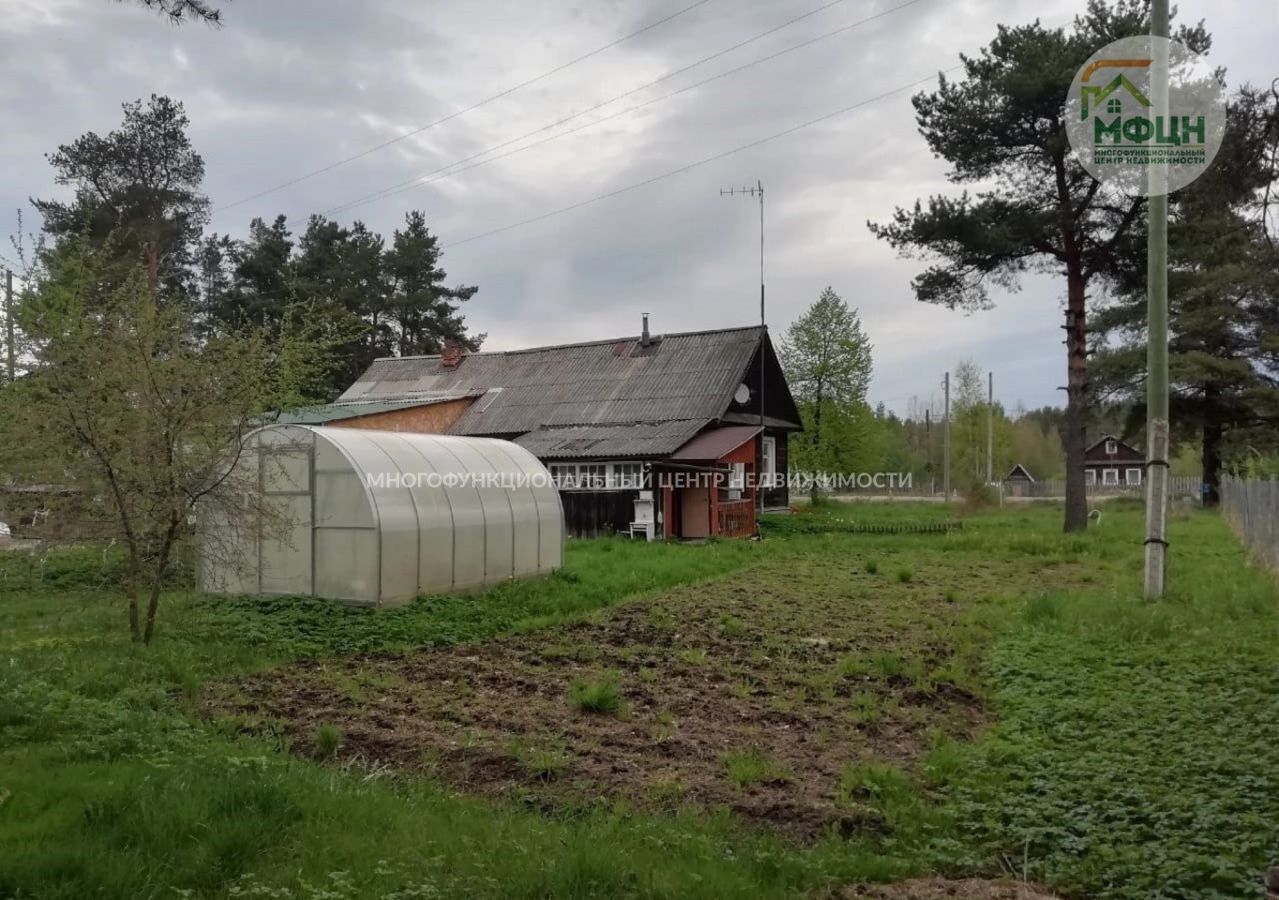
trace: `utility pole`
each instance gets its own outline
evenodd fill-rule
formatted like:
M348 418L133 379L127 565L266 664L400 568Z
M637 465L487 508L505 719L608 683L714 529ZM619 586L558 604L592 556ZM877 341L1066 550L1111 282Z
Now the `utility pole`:
M1168 207L1166 165L1152 165L1148 170L1148 323L1147 428L1148 446L1144 588L1147 599L1162 599L1166 590L1168 480L1169 416L1167 257ZM1153 66L1151 72L1152 117L1167 117L1169 60L1167 39L1169 31L1169 0L1153 0L1151 29Z
M761 431L760 448L760 457L762 461L763 436L766 428L764 405L765 381L765 367L764 350L767 334L765 297L764 258L764 191L761 180L757 180L757 185L752 187L733 188L720 190L721 197L748 196L752 198L758 197L760 221L759 262L759 309L761 330L758 396L759 402L759 422ZM762 513L764 505L763 491L756 491L759 498L759 507Z
M930 496L935 494L936 481L932 458L931 423L931 408L932 398L930 395L929 408L925 409L926 458L926 468L930 481Z
M987 485L993 484L994 421L993 388L993 372L988 372L988 429L987 452Z
M13 311L13 273L11 269L6 269L5 286L5 311L7 384L12 385L16 379L16 363L15 330Z
M943 379L944 393L944 431L943 440L944 444L943 479L943 485L944 501L949 503L950 497L951 453L950 427L951 423L950 408L950 373L946 372Z

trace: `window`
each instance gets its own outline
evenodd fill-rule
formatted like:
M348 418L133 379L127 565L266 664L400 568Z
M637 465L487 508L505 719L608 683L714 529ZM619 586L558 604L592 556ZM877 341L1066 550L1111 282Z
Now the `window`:
M745 463L732 463L727 485L727 499L731 501L742 499L742 495L745 484Z
M764 436L762 440L762 462L760 476L760 487L764 489L770 489L776 486L776 438L772 436Z
M1106 441L1105 448L1105 453L1108 455L1113 456L1117 454L1117 442L1112 439Z
M553 463L549 465L549 470L558 490L591 490L596 491L609 490L642 489L644 485L644 476L643 465L638 462L601 463Z
M1119 482L1119 471L1113 468L1109 468L1102 471L1103 478L1102 483L1106 486L1118 486Z
M607 466L602 463L592 463L590 464L581 464L578 468L578 487L590 490L600 490L608 487Z
M612 474L610 478L610 486L620 489L639 489L643 487L643 469L642 464L636 462L612 463Z
M1096 471L1092 469L1088 469L1085 473L1085 478L1086 486L1096 486Z
M574 464L568 464L556 463L549 466L549 470L557 489L562 490L568 490L575 488L577 466Z
M1126 471L1126 483L1130 486L1141 486L1143 473L1141 468L1128 468Z

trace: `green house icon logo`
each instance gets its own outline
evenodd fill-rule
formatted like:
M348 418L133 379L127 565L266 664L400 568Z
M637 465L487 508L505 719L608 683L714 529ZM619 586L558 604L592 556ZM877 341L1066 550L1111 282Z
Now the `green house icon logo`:
M1123 113L1122 98L1124 94L1133 100L1143 109L1151 107L1151 102L1145 95L1125 74L1121 73L1104 85L1092 85L1086 83L1098 69L1112 67L1149 67L1151 60L1101 60L1089 66L1082 79L1080 104L1081 120L1088 119L1094 108L1105 108L1106 112L1113 114Z

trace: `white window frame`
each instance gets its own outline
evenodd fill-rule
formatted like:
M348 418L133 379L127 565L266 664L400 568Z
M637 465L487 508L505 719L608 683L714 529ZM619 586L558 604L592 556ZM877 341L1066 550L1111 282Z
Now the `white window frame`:
M1105 446L1105 453L1110 456L1113 456L1117 454L1117 442L1113 439L1107 439Z
M745 470L747 465L743 462L730 463L730 470L727 482L727 500L732 501L741 500L746 482Z
M589 490L596 491L619 490L635 490L643 488L645 475L642 462L631 460L622 461L570 463L560 462L549 463L548 468L559 490Z
M776 437L765 435L762 440L760 480L759 484L762 489L773 489L776 485Z
M1125 481L1128 486L1140 486L1143 481L1143 470L1139 467L1130 467L1125 470Z
M548 467L554 483L558 490L572 490L576 485L577 465L570 463L551 463Z
M1103 486L1112 487L1116 487L1120 485L1119 473L1118 469L1112 468L1107 468L1102 470L1102 482Z
M1085 473L1085 478L1086 486L1092 487L1096 485L1097 481L1095 469L1087 469Z
M621 461L609 464L609 483L611 488L622 490L641 489L643 485L644 475L642 462Z

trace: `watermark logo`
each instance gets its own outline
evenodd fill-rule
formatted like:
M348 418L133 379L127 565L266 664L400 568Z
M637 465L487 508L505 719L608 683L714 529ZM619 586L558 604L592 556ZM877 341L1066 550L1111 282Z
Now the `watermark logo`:
M1217 75L1207 61L1174 40L1139 35L1112 42L1089 58L1076 74L1066 102L1066 126L1070 144L1084 168L1098 180L1129 194L1156 196L1178 190L1198 178L1214 160L1223 139L1226 117L1224 97Z

